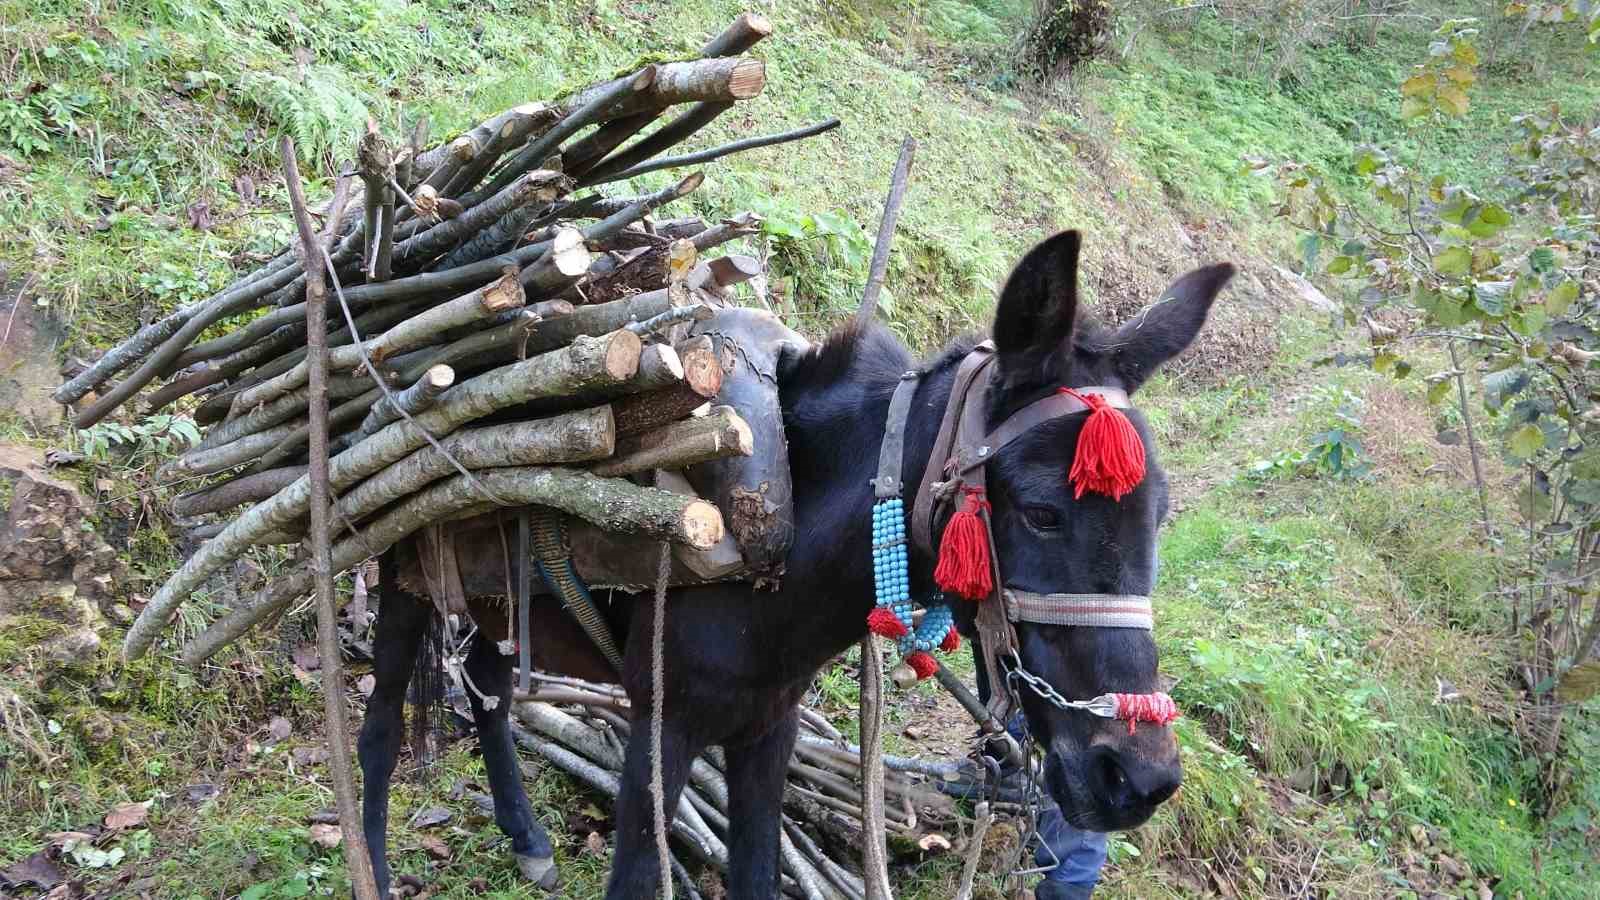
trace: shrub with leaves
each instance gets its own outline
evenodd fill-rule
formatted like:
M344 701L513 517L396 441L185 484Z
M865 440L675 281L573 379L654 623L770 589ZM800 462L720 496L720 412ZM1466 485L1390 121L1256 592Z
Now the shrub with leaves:
M1516 476L1519 523L1494 523L1484 502L1485 530L1503 548L1511 536L1527 544L1503 574L1511 624L1527 648L1522 669L1537 749L1549 759L1558 745L1563 704L1592 696L1600 685L1593 656L1600 636L1600 375L1593 368L1600 344L1600 127L1553 108L1519 115L1508 177L1487 192L1428 173L1426 158L1402 158L1379 147L1362 147L1351 164L1370 192L1356 201L1337 196L1328 173L1292 162L1276 169L1286 195L1278 213L1301 229L1306 268L1332 275L1351 286L1345 321L1367 326L1373 368L1401 380L1413 374L1420 351L1443 344L1450 354L1451 368L1427 377L1429 403L1459 403L1482 495L1489 493L1479 460L1479 442L1497 449ZM1467 114L1479 64L1474 20L1452 20L1439 27L1424 57L1398 86L1402 117L1421 130ZM1600 9L1586 1L1567 6L1593 21ZM1467 396L1477 382L1477 402Z

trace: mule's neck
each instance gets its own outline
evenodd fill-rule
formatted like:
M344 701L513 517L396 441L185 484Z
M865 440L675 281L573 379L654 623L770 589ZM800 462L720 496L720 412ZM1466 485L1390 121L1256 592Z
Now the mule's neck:
M890 400L902 373L913 366L910 354L884 331L859 335L854 357L845 371L825 379L805 371L804 363L782 392L795 498L796 538L785 576L784 590L827 609L815 609L808 618L822 633L815 636L835 654L865 634L865 617L874 603L870 549L873 488ZM961 353L946 353L922 371L906 426L902 476L908 520L953 385L955 364ZM920 549L912 546L909 566L914 597L931 597L933 560Z

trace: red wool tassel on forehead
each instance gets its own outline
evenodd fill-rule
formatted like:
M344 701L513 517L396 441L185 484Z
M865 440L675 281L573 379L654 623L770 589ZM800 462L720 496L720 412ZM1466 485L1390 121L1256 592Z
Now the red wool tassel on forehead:
M979 513L990 509L990 505L977 488L966 488L967 500L964 508L953 515L946 527L942 538L938 563L934 575L936 583L945 592L957 594L971 600L982 600L993 593L992 565L987 531Z
M1089 407L1090 413L1081 431L1069 477L1075 488L1075 497L1081 498L1086 490L1107 495L1118 501L1143 480L1146 472L1146 456L1142 440L1132 423L1122 411L1108 404L1104 398L1096 394L1084 394L1070 388L1060 388L1060 392L1073 397Z

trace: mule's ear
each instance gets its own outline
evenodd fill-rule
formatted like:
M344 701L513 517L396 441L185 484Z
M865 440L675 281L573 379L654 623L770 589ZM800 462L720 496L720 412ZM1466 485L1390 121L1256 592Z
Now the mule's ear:
M1023 257L1010 274L997 304L992 334L1000 360L1029 358L1036 354L1054 354L1071 338L1077 311L1077 271L1081 237L1078 231L1064 231L1038 244Z
M1130 391L1143 384L1157 368L1186 349L1204 326L1210 309L1219 293L1235 274L1235 267L1228 262L1192 270L1174 282L1156 303L1118 329L1114 338L1116 369Z

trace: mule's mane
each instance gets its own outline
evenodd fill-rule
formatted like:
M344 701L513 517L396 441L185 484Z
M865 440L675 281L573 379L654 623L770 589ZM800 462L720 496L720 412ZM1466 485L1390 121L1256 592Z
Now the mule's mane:
M875 321L864 323L854 318L837 327L793 362L792 374L815 388L825 388L847 380L893 380L912 367L925 376L953 368L984 338L978 334L967 334L955 338L941 350L918 363L889 329ZM1113 348L1114 331L1085 315L1080 315L1073 336L1073 350L1080 354L1096 355Z

